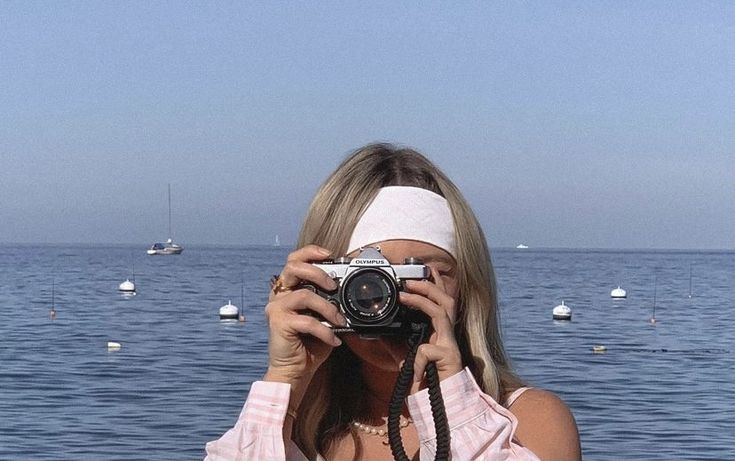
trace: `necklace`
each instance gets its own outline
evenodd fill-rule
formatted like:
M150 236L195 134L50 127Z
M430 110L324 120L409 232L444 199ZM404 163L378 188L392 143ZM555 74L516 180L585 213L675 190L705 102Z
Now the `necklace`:
M353 427L370 435L373 435L381 437L387 437L388 435L387 428L383 430L382 426L373 426L361 423L353 420L352 425ZM403 428L413 423L412 419L399 415L399 428ZM387 425L387 420L385 424Z

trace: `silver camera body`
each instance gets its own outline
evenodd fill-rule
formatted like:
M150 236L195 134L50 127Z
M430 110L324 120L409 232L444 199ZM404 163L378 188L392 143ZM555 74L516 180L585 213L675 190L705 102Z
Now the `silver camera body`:
M360 254L354 258L343 257L333 261L328 261L312 264L325 272L337 282L338 288L333 291L327 291L312 284L303 285L334 304L347 320L347 327L338 327L328 324L338 333L356 333L366 336L401 335L410 333L412 323L426 321L426 317L420 311L408 309L399 302L399 292L404 290L405 280L422 280L430 278L430 270L421 260L414 258L407 258L402 265L391 265L378 248L368 247L361 250Z

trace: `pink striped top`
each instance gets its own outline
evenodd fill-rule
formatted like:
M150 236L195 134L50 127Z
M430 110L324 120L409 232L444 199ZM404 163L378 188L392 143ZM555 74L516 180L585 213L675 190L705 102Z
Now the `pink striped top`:
M451 445L451 459L458 461L482 460L491 461L536 461L540 460L531 451L515 442L514 437L518 422L509 410L481 391L467 368L440 383L450 429ZM207 461L231 461L252 460L275 461L308 461L291 440L284 440L282 433L289 400L290 388L288 384L257 381L253 384L237 423L220 438L206 444ZM435 454L435 433L427 389L408 397L407 405L419 436L421 461L433 461ZM520 388L508 398L508 407L523 392L528 388Z

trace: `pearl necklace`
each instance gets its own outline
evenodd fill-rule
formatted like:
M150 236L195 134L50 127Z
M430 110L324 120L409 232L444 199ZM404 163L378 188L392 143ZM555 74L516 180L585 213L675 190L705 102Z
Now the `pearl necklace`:
M387 437L388 435L387 429L383 429L382 426L372 426L358 422L359 421L352 421L352 426L359 430L371 435L382 437ZM413 422L411 418L406 418L400 414L399 419L399 428L403 428L408 426Z

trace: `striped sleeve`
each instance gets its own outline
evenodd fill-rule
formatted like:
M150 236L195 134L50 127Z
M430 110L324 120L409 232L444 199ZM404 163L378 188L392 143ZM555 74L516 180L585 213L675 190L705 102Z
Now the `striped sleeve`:
M205 461L237 461L252 460L275 461L306 461L305 457L291 440L284 441L283 434L283 428L290 396L290 384L258 381L253 383L250 392L236 424L221 437L217 440L207 443Z
M441 382L441 391L445 405L451 440L451 459L466 461L474 460L539 461L538 457L529 450L512 441L517 425L517 420L512 413L480 390L469 370L465 368L459 373ZM425 389L408 397L408 407L419 435L421 460L434 460L436 446L436 435L428 395L429 390Z

